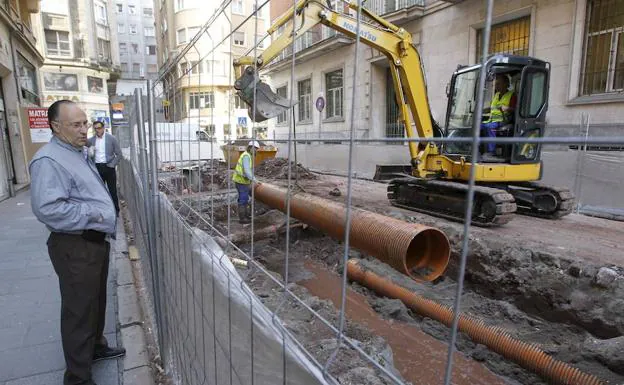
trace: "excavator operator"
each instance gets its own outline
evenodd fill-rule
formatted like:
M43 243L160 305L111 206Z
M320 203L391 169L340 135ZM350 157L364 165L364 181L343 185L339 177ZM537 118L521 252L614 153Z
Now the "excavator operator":
M488 137L496 137L497 129L506 124L512 121L514 114L513 114L517 101L517 95L511 90L509 90L510 82L507 74L497 74L495 80L495 93L493 97L489 108L484 108L484 117L486 118L481 125L481 136ZM487 143L487 155L491 156L495 156L496 147L496 143Z

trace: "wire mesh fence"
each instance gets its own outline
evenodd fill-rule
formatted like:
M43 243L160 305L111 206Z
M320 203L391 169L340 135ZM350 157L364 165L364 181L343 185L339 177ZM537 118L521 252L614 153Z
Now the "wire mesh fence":
M278 123L289 127L287 134L269 134L269 125L252 120L248 114L258 109L243 104L233 85L240 75L232 64L248 55L254 73L263 48L271 49L267 44L291 33L296 37L282 47L295 53L281 59L290 67L290 84L295 84L297 45L304 45L293 23L297 16L294 12L281 30L271 30L271 39L264 35L268 25L268 1L254 1L253 11L242 17L228 11L238 3L223 0L179 53L168 61L156 83L148 83L148 96L136 91L126 133L118 134L126 157L121 163L121 190L131 216L135 242L142 255L149 297L155 313L158 344L165 368L177 384L274 384L343 383L348 371L356 383L404 384L409 382L394 366L392 355L377 346L358 341L358 327L348 319L348 273L352 234L354 175L360 171L355 159L359 148L381 144L467 144L470 149L469 159L478 159L481 144L544 146L548 144L578 146L574 192L582 198L584 177L605 155L593 155L590 146L624 145L624 138L592 136L587 130L575 137L482 138L477 123L468 137L389 138L372 136L357 123L357 64L341 75L352 78L351 101L345 121L348 130L337 132L310 129L296 130L294 109ZM300 193L297 143L310 145L298 159L323 158L321 143L339 144L344 155L340 170L346 175L342 240L332 250L341 256L335 261L340 276L332 306L318 305L298 283L306 280L297 276L301 259L292 255L303 224L293 219L293 196ZM253 151L251 168L259 171L261 155L272 158L277 151L288 160L283 165L283 215L256 201L256 188L250 188L250 224L242 225L241 189L233 180L240 157L250 142L259 141L263 151ZM471 168L467 184L462 243L458 262L453 311L446 322L450 329L446 356L433 366L429 383L454 383L453 376L465 373L462 360L455 369L457 336L461 326L462 295L470 246L471 222L475 189L475 168ZM354 24L355 64L359 61L364 16L360 7L347 12ZM493 0L486 2L488 12L482 47L489 47ZM579 199L578 211L604 212L589 199ZM246 52L237 48L246 35L253 36L252 49ZM481 69L479 89L485 89L487 62ZM279 95L295 100L294 86ZM609 202L606 211L617 214L618 202ZM254 85L251 94L255 104L260 89ZM269 245L256 243L263 237L274 239ZM481 109L477 107L474 122L481 122ZM620 166L616 154L606 162ZM479 93L477 106L483 105L483 93Z

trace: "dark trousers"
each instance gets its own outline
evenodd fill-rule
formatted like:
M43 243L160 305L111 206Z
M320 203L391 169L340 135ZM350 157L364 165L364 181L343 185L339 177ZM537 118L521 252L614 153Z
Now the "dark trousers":
M62 343L66 364L66 371L64 377L64 385L93 384L91 377L92 362L95 349L105 347L107 343L103 335L105 321L106 301L106 292L109 262L110 244L105 241L97 242L84 240L81 235L75 235L56 233L52 233L47 242L49 255L54 268L58 276L61 295L61 331Z
M109 167L104 163L96 163L97 169L101 177L105 182L108 188L116 210L119 214L119 208L117 192L116 185L116 172L114 168Z

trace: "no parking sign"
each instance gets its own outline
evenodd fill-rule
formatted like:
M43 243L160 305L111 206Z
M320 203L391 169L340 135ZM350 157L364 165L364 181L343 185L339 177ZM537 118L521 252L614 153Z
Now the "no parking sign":
M325 98L324 100L323 96L319 96L316 100L315 104L316 108L321 113L325 106Z

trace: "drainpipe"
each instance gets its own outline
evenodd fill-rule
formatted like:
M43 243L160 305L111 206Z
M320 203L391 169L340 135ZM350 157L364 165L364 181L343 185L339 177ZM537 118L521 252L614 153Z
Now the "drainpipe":
M10 30L9 40L12 60L13 62L13 66L12 70L16 85L17 101L17 108L21 107L22 100L21 89L18 74L17 63L13 41L15 30ZM11 143L10 134L8 140L8 148L11 167L10 170L9 189L9 193L12 198L16 195L15 188L14 184L18 182L15 173L15 168L13 156L13 148ZM9 120L7 117L6 121L7 127L7 132L10 133ZM5 102L5 115L7 107Z

